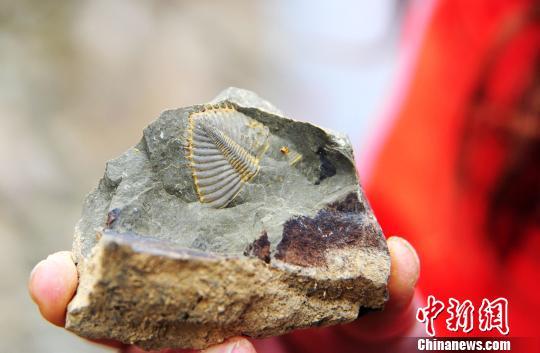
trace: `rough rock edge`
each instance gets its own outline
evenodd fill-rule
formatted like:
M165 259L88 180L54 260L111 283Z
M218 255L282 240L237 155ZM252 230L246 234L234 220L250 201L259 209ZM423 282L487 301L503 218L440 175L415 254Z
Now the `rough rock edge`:
M388 261L387 254L366 250L357 252L354 257L364 263L362 275L348 279L330 279L326 276L305 276L301 268L272 259L278 266L271 266L257 258L249 257L229 258L170 247L162 241L155 241L128 234L104 233L94 250L92 256L86 263L78 294L69 306L66 328L86 337L95 339L112 337L125 343L135 344L145 349L176 348L188 348L202 349L238 334L259 338L283 334L293 329L315 326L326 326L355 320L361 308L382 309L386 298L386 278L369 278L371 273L381 272L368 266ZM99 301L100 307L89 305L96 298L108 298ZM142 315L142 313L156 313L155 317ZM123 312L122 307L131 308ZM214 281L221 278L220 284Z

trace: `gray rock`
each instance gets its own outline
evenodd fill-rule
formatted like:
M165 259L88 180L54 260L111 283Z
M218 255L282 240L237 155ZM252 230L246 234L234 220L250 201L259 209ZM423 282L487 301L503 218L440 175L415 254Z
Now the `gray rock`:
M68 307L66 327L79 335L94 339L107 338L138 345L146 349L174 348L203 348L237 334L260 338L279 335L298 328L333 325L354 320L362 309L382 309L388 296L386 287L390 265L389 253L381 230L358 183L351 145L346 137L310 124L285 118L275 107L248 91L229 87L210 104L235 110L264 125L268 130L267 149L260 159L260 170L225 208L214 208L200 201L195 186L187 145L190 114L206 108L195 106L167 111L145 129L142 140L117 159L108 162L104 176L85 200L82 217L76 227L73 250L80 277L78 291Z

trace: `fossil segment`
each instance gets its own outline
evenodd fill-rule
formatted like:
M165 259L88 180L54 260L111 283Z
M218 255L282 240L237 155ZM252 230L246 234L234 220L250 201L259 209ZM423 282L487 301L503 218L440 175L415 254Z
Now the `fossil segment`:
M216 106L206 106L200 111L192 113L189 118L188 152L195 186L200 202L206 203L215 208L221 208L227 206L241 190L244 184L250 180L258 173L260 158L267 148L268 128L251 118L235 110L232 105L224 104Z

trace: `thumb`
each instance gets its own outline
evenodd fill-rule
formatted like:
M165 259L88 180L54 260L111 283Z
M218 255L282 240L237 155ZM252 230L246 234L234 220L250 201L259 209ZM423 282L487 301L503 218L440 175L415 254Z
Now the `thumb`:
M37 305L44 318L56 325L63 326L65 318L66 308L68 304L75 292L78 280L77 275L77 271L70 252L62 251L51 255L45 260L36 265L30 276L28 287L31 297Z
M245 338L239 337L234 337L218 345L213 346L207 349L202 351L201 353L256 353L256 351L252 344Z
M382 340L403 335L408 331L412 329L417 322L415 318L415 311L412 303L415 293L415 287L419 276L420 268L420 262L417 254L414 248L404 239L400 237L392 236L387 241L391 259L391 269L388 287L390 299L385 308L384 311L371 313L350 324L342 326L347 333L359 340Z

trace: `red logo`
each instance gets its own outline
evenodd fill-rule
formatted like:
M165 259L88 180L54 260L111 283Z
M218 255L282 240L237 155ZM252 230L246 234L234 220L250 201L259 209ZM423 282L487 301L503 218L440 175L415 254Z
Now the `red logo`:
M479 329L482 331L491 331L496 328L501 334L506 335L508 334L509 330L507 313L508 309L508 302L506 298L499 298L490 302L489 300L483 298L482 304L479 310Z
M492 301L484 298L478 311L478 329L484 332L489 332L496 329L502 334L506 336L509 332L508 317L508 299L500 297ZM459 329L466 334L473 330L475 321L474 317L475 308L473 304L469 299L462 302L451 297L448 301L447 311L448 317L446 320L446 326L449 331L457 332ZM425 328L428 335L435 336L434 322L444 309L446 305L441 301L437 300L433 295L429 295L426 307L418 308L416 315L418 321L425 324Z
M426 332L431 336L435 336L434 321L444 308L444 303L438 300L431 294L428 298L428 305L423 308L419 308L417 312L416 317L419 322L426 323Z
M447 325L447 329L451 331L458 331L458 328L462 328L463 332L468 333L473 329L473 320L474 306L470 300L465 300L462 304L457 300L453 298L449 298L449 306L446 311L451 315L446 321Z

